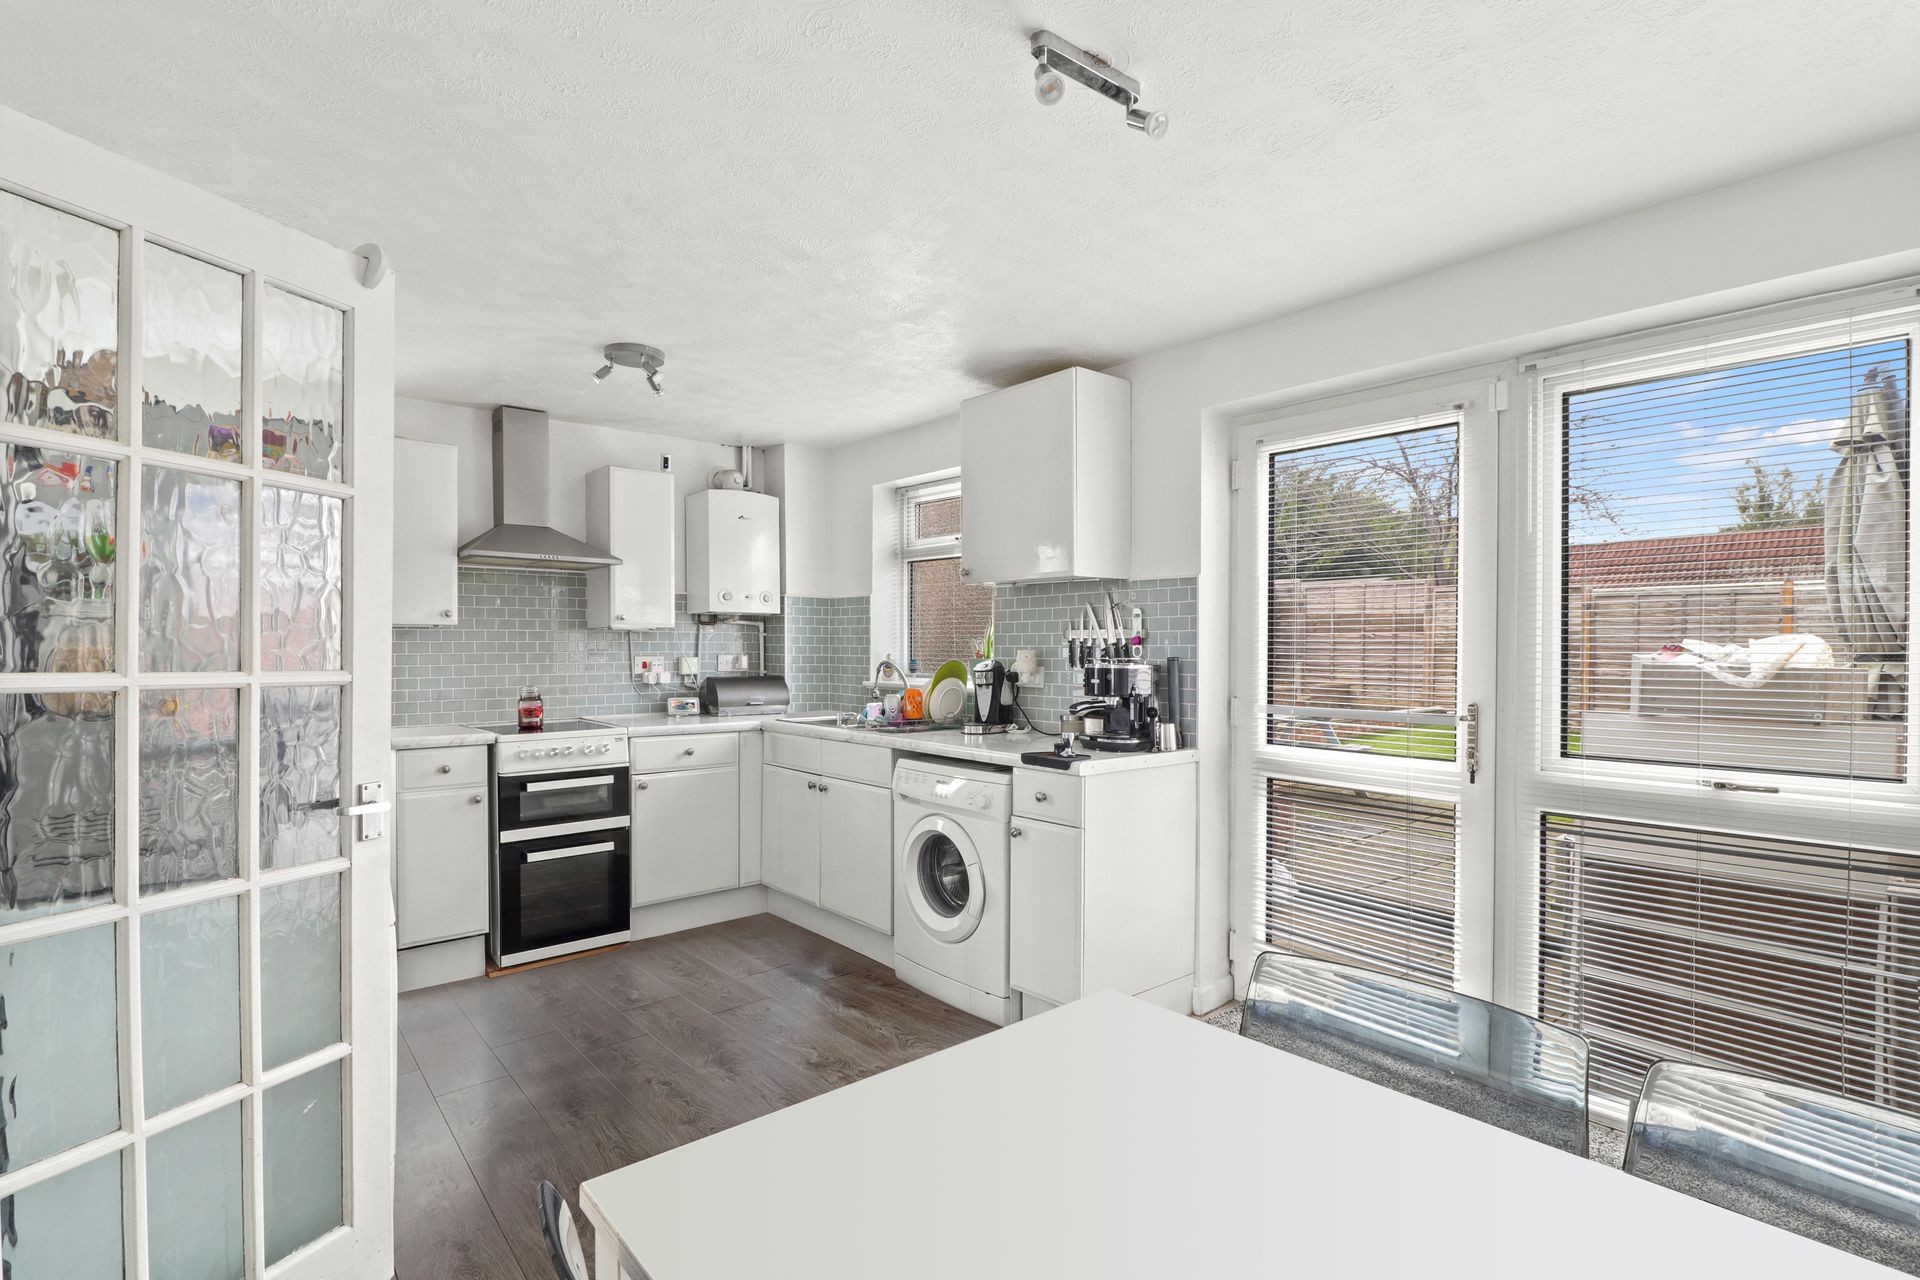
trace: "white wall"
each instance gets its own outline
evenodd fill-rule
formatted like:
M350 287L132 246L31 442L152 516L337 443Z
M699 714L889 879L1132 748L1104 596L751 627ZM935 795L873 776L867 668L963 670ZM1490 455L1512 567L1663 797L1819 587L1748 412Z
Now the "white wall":
M690 493L705 488L714 469L736 466L736 452L732 447L656 433L551 420L549 489L552 528L576 537L585 538L585 476L595 468L611 465L656 472L663 454L671 455L677 505ZM397 437L455 445L459 453L458 504L459 539L463 542L493 527L491 407L462 406L424 400L396 398L394 427ZM674 587L685 590L685 537L679 538Z
M960 464L958 405L953 416L841 446L829 452L823 465L832 485L824 529L826 540L823 588L818 594L837 596L868 595L873 589L874 557L874 487L920 480L957 469Z

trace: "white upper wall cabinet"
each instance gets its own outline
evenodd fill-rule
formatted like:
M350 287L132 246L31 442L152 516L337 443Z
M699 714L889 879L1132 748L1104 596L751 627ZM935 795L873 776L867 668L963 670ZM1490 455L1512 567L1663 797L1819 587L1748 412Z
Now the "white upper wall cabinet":
M703 490L688 496L685 506L687 545L687 606L690 613L761 615L781 612L781 500L766 494L736 490Z
M394 439L394 528L393 625L406 627L453 626L458 623L457 549L458 545L458 452L455 446L398 438Z
M587 623L590 628L621 630L664 628L674 626L675 508L674 482L671 473L607 466L591 471L586 478L586 541L620 558L622 564L586 573Z
M1013 582L1076 578L1125 578L1130 568L1130 385L1126 380L1081 368L1071 369L965 401L962 407L962 474L965 496L962 576L973 582Z

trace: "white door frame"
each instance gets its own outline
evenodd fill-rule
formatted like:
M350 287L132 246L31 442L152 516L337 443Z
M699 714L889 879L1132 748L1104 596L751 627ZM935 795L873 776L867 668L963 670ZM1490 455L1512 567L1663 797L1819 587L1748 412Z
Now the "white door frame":
M1244 996L1252 959L1265 948L1252 929L1260 885L1255 845L1260 819L1257 783L1273 775L1346 786L1360 783L1454 802L1459 846L1456 868L1456 986L1465 992L1486 997L1492 990L1497 753L1494 701L1498 524L1498 428L1505 366L1460 372L1240 417L1233 422L1234 472L1231 647L1232 819L1231 823L1232 963L1236 994ZM1456 762L1429 762L1265 746L1263 654L1268 595L1265 589L1266 489L1263 460L1271 450L1362 438L1422 422L1459 421L1461 450L1458 701L1479 706L1478 766L1473 783L1466 781L1465 734Z
M5 927L0 942L22 941L69 929L112 922L118 934L122 1121L120 1130L0 1176L0 1197L98 1157L121 1151L126 1276L146 1280L145 1138L137 1010L140 998L138 859L137 697L140 687L209 686L240 689L240 832L242 848L242 997L251 1009L259 974L258 886L337 872L342 876L342 1002L346 1041L270 1071L260 1062L260 1027L243 1013L243 1082L167 1114L167 1125L239 1101L249 1112L243 1153L247 1275L306 1280L392 1275L396 984L388 825L364 840L352 819L343 820L343 860L267 873L258 872L258 690L266 685L345 685L341 778L345 804L369 781L393 789L389 751L394 280L368 290L360 281L361 259L17 113L0 109L0 186L118 229L121 242L117 440L98 441L36 428L0 427L8 439L111 458L118 468L118 545L137 549L140 470L147 460L243 482L242 551L250 571L257 556L258 489L266 482L341 497L344 502L343 672L263 676L258 667L258 604L250 573L242 587L242 670L232 674L143 677L137 672L139 575L122 568L117 581L116 671L87 677L0 676L0 692L39 692L53 687L110 690L117 694L115 902ZM178 247L245 274L250 381L242 396L248 461L236 464L163 453L139 445L141 265L147 241ZM269 281L346 311L345 485L264 471L259 449L258 295ZM265 1261L260 1123L265 1088L334 1059L343 1062L344 1225L269 1268ZM167 896L166 906L227 895L233 881Z

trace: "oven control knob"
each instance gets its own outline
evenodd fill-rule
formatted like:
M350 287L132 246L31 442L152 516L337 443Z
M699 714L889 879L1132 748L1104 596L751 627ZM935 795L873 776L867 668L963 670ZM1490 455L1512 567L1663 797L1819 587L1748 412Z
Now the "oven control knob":
M559 749L562 756L569 756L573 754L575 749L572 745Z
M525 749L521 749L516 752L516 759L521 760L526 760L529 756L529 751Z

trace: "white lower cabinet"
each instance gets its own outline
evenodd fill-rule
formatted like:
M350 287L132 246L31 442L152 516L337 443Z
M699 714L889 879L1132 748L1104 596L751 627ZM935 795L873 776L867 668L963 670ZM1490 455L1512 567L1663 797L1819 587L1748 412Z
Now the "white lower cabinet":
M892 933L892 793L888 787L769 764L763 767L762 881L768 886L886 934ZM871 774L866 761L861 760L858 771Z
M397 945L404 948L485 934L489 924L490 821L485 768L485 746L436 750L430 777L462 778L477 775L481 780L461 785L399 792L396 815L395 892ZM475 760L468 762L462 753L471 752Z
M737 887L741 882L739 809L741 776L736 766L643 774L634 776L631 815L632 905L639 906Z
M779 766L763 766L763 793L762 880L766 885L810 903L818 904L820 873L820 834L818 810L818 777Z
M1048 822L1016 820L1011 828L1010 923L1009 953L1011 986L1055 1004L1068 1003L1080 996L1082 913L1082 834L1079 829Z
M892 794L890 789L862 783L825 778L818 782L819 834L819 903L821 907L890 935L892 918L891 839Z

